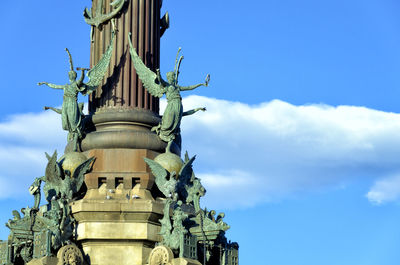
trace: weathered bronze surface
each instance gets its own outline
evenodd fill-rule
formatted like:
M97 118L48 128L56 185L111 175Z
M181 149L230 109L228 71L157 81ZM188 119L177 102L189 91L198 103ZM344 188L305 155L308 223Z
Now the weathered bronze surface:
M112 19L121 11L124 5L129 0L116 0L110 4L113 8L113 10L108 13L104 14L102 12L104 8L104 0L97 0L97 7L95 12L92 12L92 10L87 10L89 9L85 8L84 13L85 22L95 27L98 27Z
M78 104L77 100L78 94L87 95L91 94L101 83L110 63L115 35L113 36L106 52L101 59L92 69L78 68L76 69L81 71L81 76L79 80L77 80L77 74L74 69L72 57L68 49L66 49L69 56L70 66L70 70L68 73L70 83L65 85L58 85L45 82L39 82L38 85L46 85L54 89L60 89L64 90L62 109L58 109L51 107L45 107L45 110L50 109L61 115L62 121L62 128L68 131L68 141L73 143L73 151L78 151L78 142L83 136L83 129L82 120L84 116L83 111L83 103ZM86 75L89 79L88 83L84 83L85 71L89 70Z
M165 156L166 153L160 155L153 160L144 157L144 159L151 169L155 177L155 183L159 189L166 197L165 202L163 219L160 220L161 226L160 234L163 239L161 244L175 251L180 258L198 258L196 249L195 254L185 251L186 244L191 241L191 239L195 241L195 249L199 245L204 247L199 249L206 264L226 264L227 260L234 260L233 254L237 253L238 247L237 243L228 243L224 233L230 228L223 220L225 214L221 213L215 218L216 212L200 208L200 198L205 195L206 191L202 185L200 179L196 178L192 167L195 157L189 158L188 154L186 153L184 162L178 173L171 170L169 163L175 160L170 157L172 154ZM172 216L170 213L172 208Z
M74 260L76 264L83 264L83 259L81 251L71 243L73 239L73 233L76 223L71 213L70 203L80 196L85 174L91 169L94 158L86 159L74 167L72 172L65 157L57 162L57 151L51 156L47 155L48 163L46 167L45 176L35 179L33 183L29 188L29 192L34 196L34 206L21 209L21 214L17 211L13 211L14 218L9 220L6 225L11 231L8 242L6 243L8 247L1 250L3 258L0 264L16 264L27 263L34 259L38 259L49 256L54 256L58 253L61 259L67 259ZM41 182L45 182L43 190L47 204L40 206L41 190ZM70 160L77 156L81 157L80 153L70 153ZM73 249L67 255L59 249Z
M170 152L171 143L175 142L180 150L181 146L180 125L183 116L191 115L200 110L205 111L204 107L191 110L185 112L183 111L182 100L180 93L182 91L192 90L202 86L208 86L210 78L209 73L206 77L205 83L198 84L190 86L179 86L178 84L179 70L183 57L182 55L178 60L180 48L178 52L174 71L168 72L167 75L167 82L162 78L159 70L157 69L156 73L150 70L143 62L137 53L129 37L130 45L130 52L134 66L138 75L144 86L148 91L152 95L159 98L165 94L167 99L167 106L162 117L162 121L156 126L151 129L156 132L160 139L168 143L167 151Z

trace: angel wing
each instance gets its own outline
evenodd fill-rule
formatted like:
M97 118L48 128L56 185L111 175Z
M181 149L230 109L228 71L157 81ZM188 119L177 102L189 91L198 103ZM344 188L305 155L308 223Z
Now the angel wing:
M163 96L164 92L160 85L156 83L157 75L146 66L140 58L132 44L131 38L129 36L129 41L131 58L133 62L136 72L143 84L143 85L151 95L161 98Z
M190 158L189 159L189 155L187 151L185 153L185 160L184 161L185 163L188 162Z
M192 179L193 173L192 164L195 159L195 156L190 159L189 158L188 154L186 152L185 157L185 162L181 169L179 173L179 175L177 187L177 192L180 199L186 202L188 201L189 191L190 187L193 186Z
M171 196L171 194L175 193L176 189L177 182L174 178L170 177L168 181L168 176L169 174L167 170L163 168L160 164L150 159L146 158L144 158L144 160L149 166L152 171L152 172L155 177L155 182L160 191L167 197Z
M86 84L83 84L84 88L84 89L81 93L84 95L88 95L90 94L97 89L97 88L102 82L109 66L112 54L114 43L115 35L113 32L112 35L111 42L106 51L103 55L102 57L96 65L90 70L86 74L89 80Z
M187 153L185 156L185 162L181 169L179 173L179 177L180 181L181 182L185 184L189 184L188 182L190 181L193 172L192 165L196 157L197 156L193 156L191 159L187 160L188 158Z
M46 152L46 156L48 160L48 163L46 167L45 174L45 184L43 188L43 190L45 194L46 200L50 202L53 197L57 197L59 195L61 187L62 187L62 170L60 165L58 164L57 159L57 152L56 150L52 156L49 156Z
M45 182L54 185L58 185L61 183L62 179L62 172L61 167L57 162L57 151L55 151L52 156L50 156L46 153L45 153L48 160L48 163L46 167L45 174Z
M75 169L74 173L73 178L72 178L75 185L73 185L73 194L77 193L81 188L84 181L84 175L91 170L91 168L95 159L96 158L92 157L90 158L81 164Z

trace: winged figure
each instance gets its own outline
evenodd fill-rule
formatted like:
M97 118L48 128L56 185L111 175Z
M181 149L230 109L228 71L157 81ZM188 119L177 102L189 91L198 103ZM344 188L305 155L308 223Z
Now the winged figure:
M94 15L92 11L85 7L84 14L84 18L86 23L93 26L98 27L102 24L110 20L116 16L122 9L124 5L128 0L116 0L110 3L110 5L114 8L111 12L106 14L102 14L104 2L104 0L98 0L97 3L96 9L96 13Z
M179 68L184 56L181 56L178 61L180 49L178 51L176 59L174 71L168 72L167 75L167 82L162 78L159 69L155 73L147 67L137 53L133 45L130 36L129 40L131 57L136 71L144 86L151 95L160 98L165 94L167 99L167 106L162 117L160 124L151 129L156 132L160 139L168 143L167 151L170 151L170 148L173 141L181 148L180 127L181 120L183 116L191 115L200 110L205 111L205 108L198 108L184 112L180 93L182 91L186 91L195 89L201 86L208 86L210 78L209 73L206 77L205 83L202 83L190 86L179 86L178 84Z
M188 153L186 151L185 158L185 167L181 171L180 176L180 180L178 184L178 195L184 202L188 204L192 203L194 207L196 212L200 211L200 197L204 196L206 192L205 188L202 185L200 179L196 177L194 172L192 168L192 165L194 161L196 156L189 159Z
M68 201L73 199L76 194L78 193L81 188L84 181L84 176L91 168L94 157L88 159L79 165L74 171L72 176L68 170L64 171L61 166L57 161L57 152L56 150L52 156L50 156L46 153L48 159L48 163L46 167L45 175L42 179L46 182L43 188L46 200L49 202L54 199L62 198Z
M155 177L155 182L160 191L168 198L171 197L176 198L176 192L177 182L178 182L175 177L177 177L175 172L170 173L156 161L146 158L144 158L145 161L149 166L152 171L152 172Z
M50 107L45 107L45 110L51 109L62 116L62 128L69 132L68 137L68 142L73 141L74 145L73 151L77 151L78 140L82 138L82 118L84 117L83 110L83 103L78 104L77 100L78 94L87 95L91 94L101 83L108 68L111 59L115 34L113 34L109 47L98 63L91 69L81 68L76 69L81 71L81 77L77 81L77 74L74 70L72 57L68 49L66 49L69 56L70 70L68 73L70 84L58 85L46 82L39 82L38 85L46 85L54 89L60 89L64 90L63 104L61 109ZM86 75L90 81L84 84L85 73L88 69Z
M49 202L54 198L60 197L60 192L62 184L63 174L63 173L62 169L60 165L57 161L57 151L55 151L52 156L51 156L46 153L46 158L47 156L48 162L45 171L45 175L46 176L42 177L45 182L45 184L43 188L43 191L45 195L46 200Z
M155 182L157 186L163 194L167 197L172 197L174 201L179 200L188 204L192 202L196 212L200 210L200 197L205 196L205 190L201 183L199 179L195 177L192 167L192 165L195 159L195 156L190 159L186 153L185 162L182 167L179 173L173 172L170 173L158 163L156 161L146 158L144 158L145 161L149 166L152 172L155 177Z

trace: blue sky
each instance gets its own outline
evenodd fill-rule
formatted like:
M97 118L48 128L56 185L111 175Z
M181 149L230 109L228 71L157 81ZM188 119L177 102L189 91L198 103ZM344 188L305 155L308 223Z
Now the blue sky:
M163 10L168 10L171 17L171 27L162 38L161 73L172 70L177 49L181 46L185 59L182 64L180 82L184 84L203 82L206 72L211 74L210 87L184 94L184 108L206 105L208 111L183 120L183 145L191 154L197 154L195 169L208 191L201 205L226 212L226 221L233 227L228 232L229 239L240 242L240 264L309 265L396 265L400 259L400 160L400 78L400 2L393 0L309 0L201 1L177 1L165 0ZM82 11L92 1L24 1L2 2L4 25L1 29L0 56L0 87L3 99L0 109L0 223L5 223L11 216L11 211L33 203L26 190L34 178L44 173L45 159L43 153L62 149L65 139L58 116L41 110L46 105L61 105L63 96L57 91L35 85L39 80L62 84L67 82L68 61L64 48L70 48L76 66L87 67L89 62L89 27L83 22ZM7 227L0 227L0 236L5 240L8 234Z

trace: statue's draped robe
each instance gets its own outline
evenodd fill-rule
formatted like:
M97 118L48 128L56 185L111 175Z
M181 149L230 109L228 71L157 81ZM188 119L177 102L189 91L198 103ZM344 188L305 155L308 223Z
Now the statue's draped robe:
M183 108L181 100L180 91L178 87L168 86L166 89L167 106L164 112L161 123L157 132L160 138L164 141L169 142L174 140L176 136L180 134L180 124L182 117L183 112Z
M72 83L74 84L69 84L65 86L64 91L63 103L62 108L62 125L63 129L68 131L71 133L79 133L78 129L81 123L81 116L80 111L78 107L77 99L79 88L76 83Z

